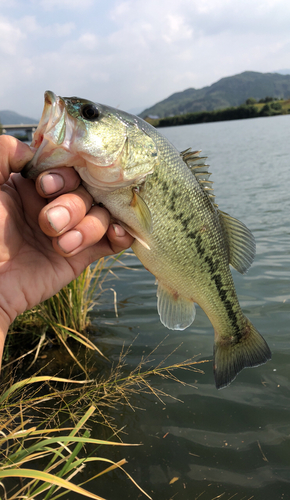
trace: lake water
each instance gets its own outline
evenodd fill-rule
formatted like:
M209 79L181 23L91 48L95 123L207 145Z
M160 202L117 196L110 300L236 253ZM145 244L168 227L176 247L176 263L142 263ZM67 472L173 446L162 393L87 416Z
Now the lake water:
M125 457L128 461L126 469L143 488L156 500L218 499L222 496L223 500L274 500L290 498L290 218L290 116L272 117L158 129L180 150L188 148L199 149L207 156L215 187L216 201L221 209L244 222L255 235L257 246L256 259L245 277L233 271L234 279L242 309L266 339L272 351L272 361L257 368L243 370L229 387L220 391L215 388L211 361L202 365L205 374L182 371L177 373L178 377L189 385L183 385L155 377L151 381L152 385L179 400L164 398L164 404L151 395L134 396L132 403L141 409L120 408L115 416L119 427L126 425L124 442L143 443L142 447L108 451L108 457L117 459ZM110 360L117 360L122 346L132 346L128 356L126 370L130 371L162 341L161 346L153 355L155 365L182 344L168 360L169 364L197 355L197 360L212 360L213 328L203 311L198 307L196 318L191 327L182 332L172 332L162 326L157 315L155 280L132 254L126 260L127 269L116 270L118 278L110 282L117 292L119 318L115 317L112 305L112 292L103 295L102 302L94 312L94 324L97 331L93 339ZM140 494L124 475L113 473L110 478L96 481L95 492L109 499L138 499Z

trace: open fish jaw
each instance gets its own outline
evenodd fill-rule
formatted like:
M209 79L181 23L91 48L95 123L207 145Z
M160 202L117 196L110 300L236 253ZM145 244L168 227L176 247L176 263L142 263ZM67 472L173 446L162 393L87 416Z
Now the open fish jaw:
M35 154L31 161L23 169L22 174L28 178L36 178L40 172L59 166L73 166L79 163L80 159L78 154L72 150L75 142L77 128L74 119L67 114L65 103L61 97L56 96L53 92L47 91L45 94L45 104L41 119L35 132L33 140L30 147L35 150Z

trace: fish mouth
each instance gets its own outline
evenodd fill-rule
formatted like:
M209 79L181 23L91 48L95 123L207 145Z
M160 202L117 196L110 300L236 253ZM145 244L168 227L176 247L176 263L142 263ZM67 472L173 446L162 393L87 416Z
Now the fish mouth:
M42 171L62 166L68 166L69 162L73 167L72 159L74 156L71 151L71 146L75 128L74 119L67 113L64 99L56 95L51 91L46 91L44 95L44 107L42 115L30 146L35 152L35 154L31 161L25 165L21 172L23 177L28 178L35 179Z
M131 158L135 143L133 134L132 146L130 150L130 138L127 131L128 125L118 119L118 141L110 130L110 113L104 114L104 125L99 119L99 125L92 126L91 120L81 115L80 107L88 103L95 105L90 101L75 97L61 97L56 95L51 91L46 91L44 95L44 107L41 119L35 132L31 146L34 156L24 167L21 172L23 177L35 180L40 173L62 167L73 167L77 171L84 183L93 188L99 188L106 191L113 191L142 181L150 171L144 172L125 170L123 166L124 160L128 156L133 166L135 165L135 156ZM100 132L96 131L96 126L100 127ZM100 109L105 108L100 104ZM107 149L110 144L111 150Z

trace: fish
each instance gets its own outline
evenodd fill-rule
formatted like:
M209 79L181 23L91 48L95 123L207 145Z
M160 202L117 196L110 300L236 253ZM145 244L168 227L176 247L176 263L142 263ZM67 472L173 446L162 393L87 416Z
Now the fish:
M204 157L190 148L180 153L166 138L147 122L124 111L77 97L61 97L47 90L42 116L31 145L35 152L34 157L23 169L22 175L27 178L35 179L40 172L63 166L75 168L95 203L107 208L113 218L135 238L132 249L146 269L154 275L157 281L157 308L162 324L172 330L184 330L194 322L196 303L204 310L214 329L213 369L216 387L220 389L229 385L243 368L259 366L271 358L271 352L265 340L242 311L235 289L230 266L244 275L252 263L255 255L255 241L251 232L243 223L220 210L215 201L213 186Z

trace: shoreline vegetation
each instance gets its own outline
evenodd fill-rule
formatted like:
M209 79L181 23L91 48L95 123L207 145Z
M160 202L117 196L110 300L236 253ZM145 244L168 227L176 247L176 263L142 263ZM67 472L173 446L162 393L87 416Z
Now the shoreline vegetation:
M260 117L273 116L285 114L290 114L290 99L285 100L266 96L268 97L261 99L257 102L254 98L248 98L244 104L236 107L232 107L210 111L202 111L159 118L149 116L145 117L145 121L157 128L183 125L235 120Z
M165 381L171 380L186 385L182 378L182 370L202 373L201 364L207 361L198 361L193 358L170 364L170 356L176 352L178 346L160 361L155 360L158 349L162 349L163 342L156 346L150 354L142 356L137 367L127 367L127 357L134 346L122 347L117 361L110 361L89 338L96 330L93 325L90 332L90 311L97 305L103 292L113 291L112 307L118 317L116 293L110 283L110 277L115 276L119 267L123 267L126 252L117 256L103 258L83 272L80 277L73 281L52 298L18 317L12 325L7 339L1 376L2 380L0 395L0 497L6 500L33 499L55 500L71 492L78 493L81 498L105 499L97 494L98 484L108 481L103 475L115 471L121 472L136 488L136 497L152 499L150 495L142 489L124 467L127 462L125 457L117 460L112 448L123 447L123 453L127 455L126 450L143 444L131 443L129 434L124 443L124 432L115 420L118 411L126 406L133 411L137 410L136 396L151 395L153 401L157 400L164 405L167 398L176 399L154 384L154 380L161 377ZM91 437L97 432L98 438ZM84 479L84 469L88 470Z

